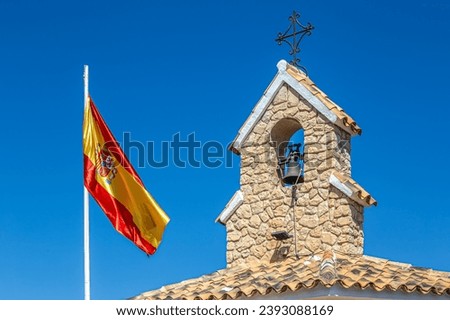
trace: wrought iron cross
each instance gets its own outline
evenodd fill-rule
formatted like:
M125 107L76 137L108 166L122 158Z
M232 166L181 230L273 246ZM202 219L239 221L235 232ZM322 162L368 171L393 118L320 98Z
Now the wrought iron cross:
M297 55L300 51L299 45L303 38L307 36L311 35L312 31L315 28L309 23L305 26L299 22L300 15L295 11L293 11L292 15L288 18L291 23L288 29L283 33L279 32L278 37L274 40L280 45L284 42L288 44L290 48L289 54L292 55L292 59L291 64L302 70L307 74L306 68L300 65L300 58L297 57ZM287 41L291 40L292 42Z

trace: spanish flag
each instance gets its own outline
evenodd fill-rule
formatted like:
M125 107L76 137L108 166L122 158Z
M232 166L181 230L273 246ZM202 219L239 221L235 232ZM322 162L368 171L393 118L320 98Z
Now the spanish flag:
M84 185L105 213L117 231L132 241L138 247L148 254L154 254L161 241L164 230L170 219L145 188L140 178L122 150L98 111L91 98L89 97L84 111L83 132L84 176Z

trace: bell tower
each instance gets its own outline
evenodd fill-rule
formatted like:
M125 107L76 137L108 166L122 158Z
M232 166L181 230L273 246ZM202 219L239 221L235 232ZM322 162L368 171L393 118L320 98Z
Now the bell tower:
M240 188L232 197L216 221L227 227L227 263L229 267L240 264L267 263L330 251L346 254L363 254L363 215L364 207L376 205L376 201L359 185L351 177L351 138L362 133L356 122L315 85L303 71L283 60L277 64L278 72L246 120L228 149L241 157Z

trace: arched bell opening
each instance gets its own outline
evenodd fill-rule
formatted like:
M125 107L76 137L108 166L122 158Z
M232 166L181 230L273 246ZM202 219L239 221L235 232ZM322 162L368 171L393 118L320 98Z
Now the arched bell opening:
M277 122L271 131L271 144L275 149L277 157L277 173L283 186L292 186L304 182L304 159L303 155L304 145L304 130L297 120L290 118L284 118Z

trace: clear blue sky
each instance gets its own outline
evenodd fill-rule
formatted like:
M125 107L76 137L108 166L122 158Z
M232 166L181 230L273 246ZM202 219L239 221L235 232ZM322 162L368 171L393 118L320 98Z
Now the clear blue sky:
M90 92L109 126L120 141L124 132L131 132L132 140L161 142L170 140L178 131L184 139L192 132L203 143L212 139L225 145L231 141L276 72L276 62L289 58L286 47L280 47L272 40L289 25L287 18L294 9L302 12L302 22L311 22L316 28L312 36L305 40L301 57L313 81L356 120L363 129L363 135L352 139L353 177L379 201L379 206L365 211L365 254L450 272L449 146L450 102L450 5L447 0L259 1L54 1L0 0L0 93L3 165L1 170L0 201L0 299L83 299L83 234L81 129L83 106L83 64L90 65ZM202 275L225 267L225 228L213 221L239 186L239 158L233 155L233 168L178 168L172 164L165 169L138 168L139 174L150 191L172 219L158 252L149 258L129 241L117 233L95 203L91 200L92 299L123 299L163 285ZM131 161L136 162L137 154L130 152Z

